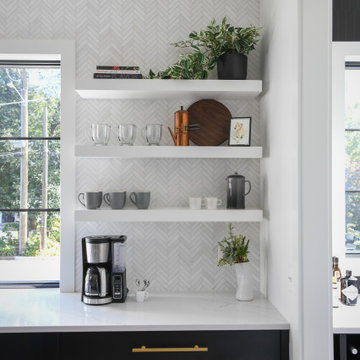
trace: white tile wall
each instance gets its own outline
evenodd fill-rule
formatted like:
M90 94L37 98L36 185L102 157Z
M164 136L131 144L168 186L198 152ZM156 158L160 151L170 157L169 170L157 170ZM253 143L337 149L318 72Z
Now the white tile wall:
M107 1L93 0L20 0L6 1L2 0L0 8L0 37L4 39L20 38L25 39L75 39L77 52L77 77L91 77L97 64L138 64L145 74L151 68L157 72L176 60L179 50L171 47L169 43L184 39L190 31L206 26L213 17L220 21L226 15L230 22L239 25L259 24L259 0L133 0L111 0ZM231 269L217 269L217 243L226 231L226 224L147 224L124 224L78 223L77 228L76 251L76 286L79 291L81 282L80 240L82 236L93 234L128 234L128 276L131 289L135 277L149 277L152 282L151 291L220 291L234 289L234 275ZM81 191L94 187L104 190L123 188L129 191L146 187L152 190L152 206L171 205L184 205L188 196L212 194L225 200L225 176L236 170L250 179L253 184L253 190L248 199L248 205L259 206L259 161L247 160L140 160L132 161L79 159L77 163L77 190ZM192 103L181 99L177 101L87 101L77 98L77 144L86 144L89 125L93 122L106 121L114 126L121 122L132 122L140 126L154 121L169 125L173 124L173 114L182 104L186 107ZM257 100L248 102L224 101L234 116L253 116L252 143L259 146L259 108ZM256 286L259 286L259 224L237 224L237 228L251 239L251 260ZM258 79L260 72L258 50L249 55L248 79ZM171 140L166 130L162 142L163 146L171 144ZM139 135L135 144L145 144ZM111 143L116 143L115 135ZM179 177L185 171L185 176Z
M146 141L141 134L141 129L145 124L154 123L158 123L163 124L163 136L161 141L161 145L173 145L173 141L167 128L169 125L173 130L174 126L174 112L179 110L182 104L186 110L194 101L187 99L151 101L149 100L88 100L78 99L77 106L77 143L80 145L88 145L93 144L89 135L90 125L98 122L111 124L112 130L112 135L109 144L114 145L119 144L117 137L117 125L121 123L134 123L137 127L137 132L135 145L146 145ZM251 145L260 145L259 130L259 104L258 100L244 101L220 100L230 111L233 116L252 116L252 128Z
M151 191L151 207L165 207L188 206L188 197L193 196L214 196L220 198L225 205L227 184L226 176L232 174L236 171L240 174L245 175L252 185L252 190L246 198L246 207L253 208L259 208L259 180L258 176L259 166L259 160L246 160L230 159L225 161L221 159L211 159L207 160L201 159L143 159L129 160L107 159L78 159L77 164L77 188L80 192L87 191L127 191L127 196L133 191L141 191L146 190ZM128 198L125 206L135 208ZM103 202L102 207L108 208Z
M201 224L197 223L160 223L156 224L148 223L79 223L77 227L77 236L79 240L86 235L93 234L103 235L108 234L128 234L127 259L127 273L128 287L133 291L135 278L149 278L152 284L150 290L155 292L217 291L230 291L234 289L235 279L234 271L229 267L218 268L217 263L218 258L217 241L221 240L227 231L226 224L212 223ZM257 289L259 288L259 265L260 261L259 248L259 225L252 223L243 224L237 223L236 230L247 235L250 240L250 259L254 276L254 282ZM80 290L81 280L81 249L80 242L78 240L76 250L77 257L76 278L76 283Z

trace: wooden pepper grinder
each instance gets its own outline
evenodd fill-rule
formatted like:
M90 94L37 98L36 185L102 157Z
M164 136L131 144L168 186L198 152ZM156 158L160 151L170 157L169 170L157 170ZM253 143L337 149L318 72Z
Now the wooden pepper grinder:
M189 137L188 133L189 127L189 118L187 110L183 110L183 106L181 106L181 109L175 112L174 117L174 129L175 135L172 131L169 126L168 128L175 145L176 146L189 146Z
M180 115L182 120L181 123L181 146L189 146L189 115L187 111L185 110L183 110L183 106L181 106L181 110L177 112L181 113L181 115Z

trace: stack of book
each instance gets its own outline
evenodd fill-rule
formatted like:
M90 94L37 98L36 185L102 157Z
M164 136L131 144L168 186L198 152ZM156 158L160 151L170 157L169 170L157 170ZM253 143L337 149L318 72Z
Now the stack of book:
M100 65L96 66L96 71L94 74L94 79L142 79L142 74L140 73L139 66L115 66Z

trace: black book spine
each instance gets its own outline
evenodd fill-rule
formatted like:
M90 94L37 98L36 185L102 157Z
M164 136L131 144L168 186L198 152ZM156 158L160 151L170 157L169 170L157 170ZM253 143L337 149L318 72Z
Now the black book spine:
M142 79L142 74L122 74L104 73L94 73L94 79Z
M96 70L139 70L139 66L113 66L97 65L96 68Z

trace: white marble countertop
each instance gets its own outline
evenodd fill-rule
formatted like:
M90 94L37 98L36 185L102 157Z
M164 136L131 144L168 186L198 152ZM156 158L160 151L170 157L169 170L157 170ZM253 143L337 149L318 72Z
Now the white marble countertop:
M240 302L234 299L233 294L215 294L211 293L187 294L162 294L152 295L145 303L136 303L133 297L129 296L125 303L116 303L100 306L91 306L81 303L79 293L60 293L58 289L1 289L0 294L0 332L64 332L87 331L164 331L187 330L242 330L289 329L289 324L283 316L265 299L256 299L251 302Z
M354 306L347 306L342 304L337 308L333 308L333 332L339 334L348 334L355 333L360 334L360 309L359 298L358 305Z

